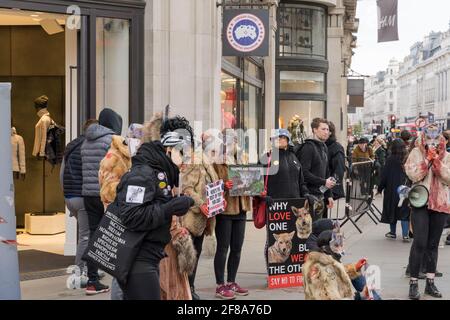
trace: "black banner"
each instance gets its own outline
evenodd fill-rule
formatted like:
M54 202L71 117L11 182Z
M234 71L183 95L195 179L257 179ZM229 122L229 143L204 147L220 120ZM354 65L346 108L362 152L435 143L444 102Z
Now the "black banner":
M268 209L267 226L268 248L267 252L268 270L268 288L279 288L301 286L303 285L303 278L301 272L301 266L305 261L308 251L305 243L312 231L312 219L309 212L308 203L305 199L276 199Z

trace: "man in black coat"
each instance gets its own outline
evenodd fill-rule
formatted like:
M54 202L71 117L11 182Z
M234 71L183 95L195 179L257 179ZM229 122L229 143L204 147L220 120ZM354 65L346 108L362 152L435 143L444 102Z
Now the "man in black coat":
M329 128L328 121L324 119L314 118L311 124L313 135L313 139L306 139L305 143L297 148L296 153L303 169L305 181L308 189L310 193L322 200L328 199L328 208L332 210L334 203L331 190L336 184L330 176L329 170L327 146L325 144L329 137ZM318 219L322 218L324 210L326 212L325 206L323 206L323 211L319 210L314 218Z

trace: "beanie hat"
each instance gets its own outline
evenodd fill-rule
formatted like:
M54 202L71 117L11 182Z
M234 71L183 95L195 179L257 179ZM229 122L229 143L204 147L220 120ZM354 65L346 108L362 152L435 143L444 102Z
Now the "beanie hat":
M49 98L45 95L42 95L34 100L35 108L41 108L39 109L47 108Z

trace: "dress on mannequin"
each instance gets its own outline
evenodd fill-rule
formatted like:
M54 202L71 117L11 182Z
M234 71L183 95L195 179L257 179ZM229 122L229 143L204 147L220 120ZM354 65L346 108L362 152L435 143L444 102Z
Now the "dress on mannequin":
M26 172L25 147L24 140L22 136L18 135L16 129L12 126L11 132L11 136L12 158L12 165L15 179L19 179L19 174L24 180Z

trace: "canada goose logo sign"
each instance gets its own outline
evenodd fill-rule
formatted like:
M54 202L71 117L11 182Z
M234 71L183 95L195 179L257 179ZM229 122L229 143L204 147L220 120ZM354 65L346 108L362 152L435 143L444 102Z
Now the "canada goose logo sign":
M265 32L266 32L263 21L255 15L248 13L243 13L235 17L230 21L226 30L226 37L231 47L238 51L245 53L253 51L259 48L263 44L265 37Z

